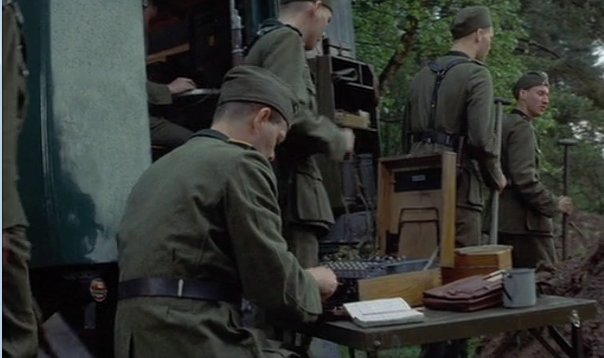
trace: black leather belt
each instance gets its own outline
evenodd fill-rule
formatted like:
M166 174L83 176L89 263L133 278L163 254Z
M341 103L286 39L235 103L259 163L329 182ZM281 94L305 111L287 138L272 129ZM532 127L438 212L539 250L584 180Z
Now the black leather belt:
M430 132L426 132L419 134L419 140L426 143L434 143L446 146L456 150L458 149L460 140L460 136L453 134L449 134L441 132L432 131Z
M213 301L223 301L236 304L240 304L241 300L241 294L239 290L217 282L188 280L169 278L153 277L155 278L143 278L135 279L119 282L118 291L118 296L120 300L138 297L166 297Z

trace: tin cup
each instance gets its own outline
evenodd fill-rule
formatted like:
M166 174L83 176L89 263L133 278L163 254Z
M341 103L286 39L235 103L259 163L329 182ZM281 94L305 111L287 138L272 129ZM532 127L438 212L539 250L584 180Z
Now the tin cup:
M513 308L528 307L536 304L536 293L535 270L531 268L519 268L506 271L503 276L503 307Z

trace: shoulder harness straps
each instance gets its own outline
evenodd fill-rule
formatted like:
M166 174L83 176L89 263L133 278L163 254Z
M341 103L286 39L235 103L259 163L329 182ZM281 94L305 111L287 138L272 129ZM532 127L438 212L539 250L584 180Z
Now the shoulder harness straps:
M436 74L435 82L432 94L428 127L428 131L434 131L435 125L436 110L438 99L438 90L448 71L457 65L464 63L468 63L473 62L467 58L456 59L448 62L443 68L434 61L429 62L428 66L432 72Z

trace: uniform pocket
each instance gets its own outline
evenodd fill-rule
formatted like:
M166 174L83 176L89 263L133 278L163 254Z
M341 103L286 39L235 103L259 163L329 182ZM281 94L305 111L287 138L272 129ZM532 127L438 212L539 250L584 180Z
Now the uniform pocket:
M551 233L553 230L553 225L551 219L533 211L534 210L526 210L526 229L529 231L543 233Z
M312 221L333 222L333 216L328 196L323 184L323 180L320 172L312 159L309 160L297 168L295 176L295 190L297 218L303 221Z
M472 168L462 167L458 176L457 194L458 196L457 204L468 204L474 206L484 206L483 187L477 171L473 171Z

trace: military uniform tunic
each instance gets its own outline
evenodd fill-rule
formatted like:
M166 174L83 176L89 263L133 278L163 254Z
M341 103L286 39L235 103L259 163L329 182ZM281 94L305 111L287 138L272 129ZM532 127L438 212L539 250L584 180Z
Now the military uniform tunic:
M2 223L3 229L19 225L26 225L27 223L17 190L18 173L17 168L17 148L18 138L22 128L26 113L26 76L27 70L22 51L23 46L20 25L13 5L3 5L3 55L2 62L3 66L2 101L2 143L3 179L2 198L3 202Z
M273 19L267 25L278 27L258 39L251 48L246 58L246 63L268 69L290 85L296 99L298 110L292 122L285 142L278 148L275 165L279 186L279 190L285 225L304 226L308 238L300 238L299 241L314 240L312 232L325 233L334 220L328 195L322 182L322 177L313 155L321 152L332 158L342 158L346 150L345 138L340 129L328 118L317 114L316 89L305 56L304 44L301 33L295 28L282 24ZM306 267L316 265L318 260L317 253L312 254L297 252L302 264ZM292 236L305 236L287 229L287 237L290 244L297 245Z
M313 321L322 311L318 285L290 253L281 234L281 225L274 174L268 160L250 147L231 141L219 132L207 130L153 164L142 176L131 193L118 235L120 281L146 277L165 277L189 280L209 280L240 289L243 297L260 306L278 318L300 321ZM139 297L120 301L118 305L115 340L117 357L261 357L267 354L264 341L256 331L242 327L239 305L220 301L207 301L173 298L147 298Z
M539 177L539 157L540 153L533 127L525 113L515 109L511 114L505 117L502 123L502 142L501 161L503 169L509 184L501 194L499 212L499 229L500 243L514 245L513 255L514 265L518 267L535 267L540 260L551 263L556 261L552 234L553 228L551 218L558 213L557 200L544 186Z
M150 116L151 144L169 148L174 148L186 142L193 133L191 130L171 122L162 117ZM146 86L148 98L148 103L156 105L167 105L172 104L172 95L169 90L167 85L147 81Z
M33 309L33 301L29 279L30 243L25 234L27 222L21 203L17 187L18 176L17 155L18 139L25 119L27 98L26 83L27 70L24 57L24 47L21 30L21 14L17 5L9 1L3 1L2 35L3 39L2 68L3 73L2 94L2 204L3 256L6 251L6 256L3 262L3 293L2 297L3 313L3 334L2 353L3 357L36 357L38 343L37 334L37 324Z
M466 58L468 60L451 68L447 73L439 88L434 131L461 136L465 139L464 143L462 171L458 177L457 190L456 238L460 245L478 245L481 234L481 221L480 214L484 205L483 178L489 186L494 187L496 179L501 175L501 169L499 164L494 132L493 99L493 87L490 73L483 63L471 59L462 52L453 51L437 59L436 63L442 67L451 62ZM429 130L429 119L432 96L435 83L435 75L426 65L413 79L410 96L405 111L405 131L417 136ZM440 144L417 141L410 146L410 154L423 154L457 150Z

